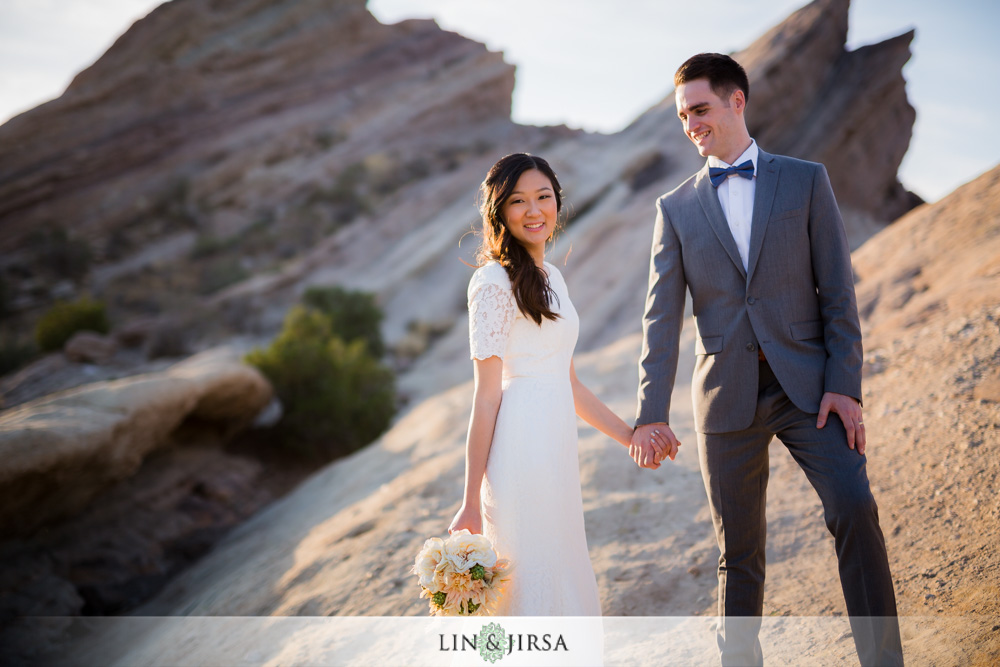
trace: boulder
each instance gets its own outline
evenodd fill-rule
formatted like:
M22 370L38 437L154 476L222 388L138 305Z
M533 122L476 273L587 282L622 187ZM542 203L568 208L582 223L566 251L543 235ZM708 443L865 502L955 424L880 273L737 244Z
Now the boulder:
M115 339L121 346L129 348L139 347L145 343L153 334L156 329L158 322L157 318L147 317L142 318L137 318L114 330L113 335Z
M68 360L75 363L82 363L101 364L109 362L114 356L117 349L117 344L114 338L90 331L80 331L73 335L64 346L63 352Z

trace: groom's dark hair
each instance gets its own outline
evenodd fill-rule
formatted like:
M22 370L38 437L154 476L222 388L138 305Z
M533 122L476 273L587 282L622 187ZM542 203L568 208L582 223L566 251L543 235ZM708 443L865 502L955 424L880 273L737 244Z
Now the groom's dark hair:
M707 79L714 93L726 101L735 89L743 90L745 100L749 102L749 83L747 75L743 67L730 56L716 53L701 53L690 58L677 69L674 78L675 87L698 79Z

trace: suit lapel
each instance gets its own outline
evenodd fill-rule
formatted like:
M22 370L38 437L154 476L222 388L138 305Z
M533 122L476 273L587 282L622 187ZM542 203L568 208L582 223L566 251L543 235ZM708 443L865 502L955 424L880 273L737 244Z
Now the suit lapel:
M778 178L780 169L774 160L774 156L758 149L758 163L751 226L751 233L748 262L748 283L752 278L761 250L777 187Z
M725 250L745 279L746 274L735 242L721 206L716 189L712 186L708 174L708 163L698 172L695 182L695 188L699 201L712 229Z

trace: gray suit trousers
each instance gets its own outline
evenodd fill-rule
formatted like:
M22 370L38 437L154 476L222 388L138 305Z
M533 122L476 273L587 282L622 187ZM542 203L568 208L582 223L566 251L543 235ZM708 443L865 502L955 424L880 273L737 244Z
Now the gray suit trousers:
M837 414L831 413L823 430L816 428L817 415L803 412L789 400L766 361L760 361L756 415L748 430L717 434L697 433L701 468L721 553L719 563L719 647L724 665L763 664L758 634L763 606L765 570L765 503L769 469L767 448L774 435L785 445L819 495L823 505L826 524L835 539L840 577L861 665L902 665L902 654L892 582L877 507L869 487L865 457L848 447L845 429Z

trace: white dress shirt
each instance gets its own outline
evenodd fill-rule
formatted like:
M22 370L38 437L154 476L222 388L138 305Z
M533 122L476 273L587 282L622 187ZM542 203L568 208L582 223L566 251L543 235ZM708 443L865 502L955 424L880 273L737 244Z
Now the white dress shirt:
M758 162L758 148L754 139L749 146L731 165L714 156L708 156L708 167L727 168L751 160L754 166L753 178L749 179L733 174L721 183L716 189L721 206L736 244L745 270L748 270L749 250Z

